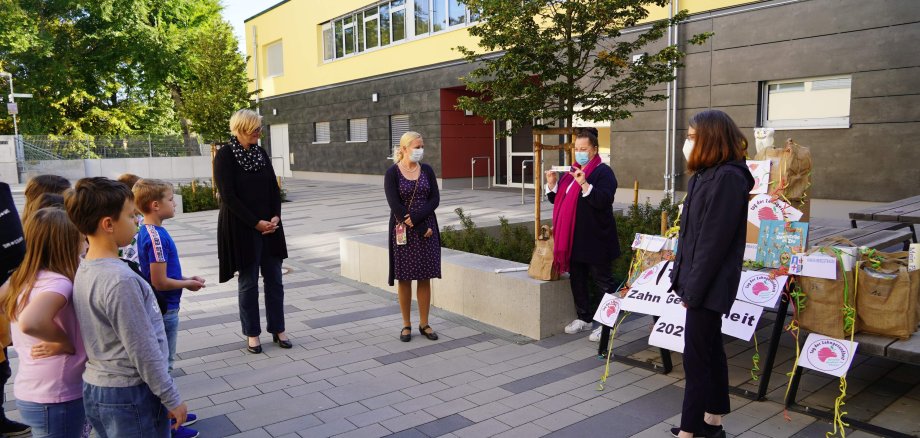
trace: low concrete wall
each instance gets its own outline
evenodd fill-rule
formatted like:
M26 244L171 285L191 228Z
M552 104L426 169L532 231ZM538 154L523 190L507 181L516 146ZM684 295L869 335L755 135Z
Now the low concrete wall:
M209 155L189 157L122 158L100 159L48 160L30 163L27 178L41 174L55 174L74 180L86 177L106 176L113 179L124 173L131 173L144 177L164 179L190 179L194 178L207 179L211 178L211 164Z
M526 272L495 274L493 269L527 266L520 263L446 249L442 250L442 279L432 280L432 305L439 308L515 333L539 340L563 332L564 326L576 317L568 280L548 282L531 279ZM388 242L384 233L340 238L341 275L396 294L396 288L387 285L388 271Z

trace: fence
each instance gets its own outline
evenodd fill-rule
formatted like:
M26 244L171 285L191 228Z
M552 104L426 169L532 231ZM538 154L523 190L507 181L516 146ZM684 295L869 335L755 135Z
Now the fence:
M142 135L120 136L99 136L88 138L72 138L56 136L25 136L21 137L25 162L32 161L55 159L143 158L162 157L208 156L208 147L203 145L199 137L191 136L187 145L182 135Z

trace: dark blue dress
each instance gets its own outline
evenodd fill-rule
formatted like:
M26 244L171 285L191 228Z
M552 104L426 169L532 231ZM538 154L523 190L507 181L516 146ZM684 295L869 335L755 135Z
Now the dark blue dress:
M416 223L413 228L407 228L407 245L396 245L395 228L390 228L390 239L393 258L393 264L394 276L396 280L421 280L441 277L441 248L438 229L433 215L429 215L422 223ZM399 184L399 194L402 204L408 207L409 213L414 216L421 212L432 191L427 172L421 172L417 180L406 179L397 169ZM425 239L424 234L431 227L433 234Z

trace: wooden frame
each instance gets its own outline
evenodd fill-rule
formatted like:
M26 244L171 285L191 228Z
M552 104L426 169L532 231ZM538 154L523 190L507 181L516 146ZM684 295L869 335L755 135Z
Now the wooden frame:
M574 151L574 137L578 128L550 128L552 129L533 130L534 142L534 163L533 168L534 174L533 179L534 183L535 205L535 218L534 235L535 239L539 238L541 226L541 213L543 162L541 153L545 150L564 150L566 154L566 161L572 164ZM568 137L567 142L559 145L544 145L542 142L542 135L562 135Z

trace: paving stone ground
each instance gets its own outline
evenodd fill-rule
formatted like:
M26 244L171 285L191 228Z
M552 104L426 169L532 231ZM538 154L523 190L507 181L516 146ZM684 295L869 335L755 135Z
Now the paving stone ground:
M597 390L605 362L596 358L597 344L587 341L586 334L556 336L536 342L434 308L431 324L441 336L435 343L416 335L411 343L397 340L401 319L393 294L339 276L338 238L349 235L386 232L388 214L381 186L287 179L290 202L283 205L283 214L291 258L284 262L286 328L295 348L283 351L263 332L264 355L246 354L239 324L235 281L217 284L216 212L188 213L165 223L177 243L186 275L203 275L208 281L203 291L184 293L175 374L181 393L200 420L196 426L204 437L488 437L573 437L606 436L665 437L679 419L684 377L679 354L674 354L675 370L667 375L613 361L604 390ZM858 355L849 379L846 410L855 417L914 435L920 433L920 368ZM729 437L821 437L832 427L825 421L791 411L785 421L781 403L794 356L792 340L784 334L766 401L756 402L732 394L732 413L724 418ZM443 190L439 218L443 225L458 223L452 209L462 207L480 224L495 224L500 214L512 220L532 220L533 204L521 205L519 191ZM647 346L650 317L637 317L623 324L615 342L615 354L646 362L661 363L658 351ZM727 341L732 386L752 391L758 382L751 381L752 342ZM837 395L838 381L828 376L806 373L799 394L805 404L828 409ZM770 335L770 315L765 315L757 334L762 354ZM7 414L17 419L11 384L6 387ZM873 436L864 432L850 431L849 437Z

